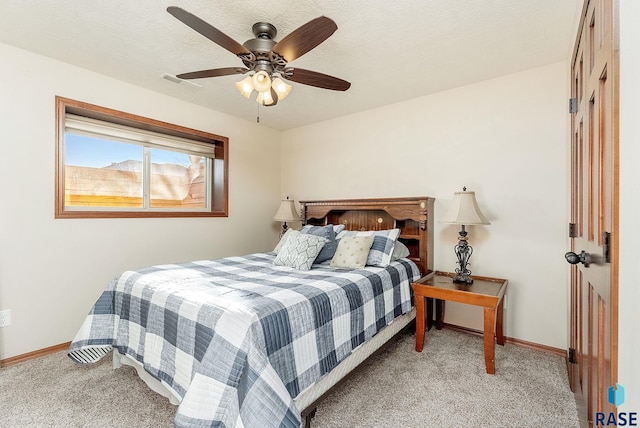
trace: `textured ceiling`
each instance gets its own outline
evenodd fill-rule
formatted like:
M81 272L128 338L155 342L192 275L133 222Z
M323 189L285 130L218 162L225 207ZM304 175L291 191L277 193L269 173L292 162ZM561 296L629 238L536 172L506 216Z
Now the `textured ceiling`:
M241 97L233 83L243 77L239 75L195 80L200 87L173 83L161 77L165 72L172 75L204 69L243 65L238 58L193 30L166 12L167 6L178 6L198 16L240 43L252 38L251 26L257 21L266 21L276 26L278 41L301 25L323 14L337 22L338 29L329 39L290 65L339 77L353 83L347 92L338 92L292 83L293 90L289 97L273 107L260 107L260 124L283 130L321 121L564 60L569 57L582 0L274 0L207 0L167 1L147 0L0 0L0 41L244 119L255 121L259 104Z

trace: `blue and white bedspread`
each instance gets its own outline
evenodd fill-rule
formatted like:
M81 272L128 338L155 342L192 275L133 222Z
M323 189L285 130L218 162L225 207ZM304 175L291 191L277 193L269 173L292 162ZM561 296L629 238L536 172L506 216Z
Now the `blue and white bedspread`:
M115 279L96 302L70 346L68 356L80 363L96 362L114 348L134 360L172 392L180 402L174 424L179 427L300 427L301 419L292 398L326 374L361 344L370 338L400 315L411 310L410 282L420 276L415 264L403 258L386 268L369 267L358 270L339 270L317 264L308 272L273 265L274 253L258 253L247 256L150 267L124 273Z

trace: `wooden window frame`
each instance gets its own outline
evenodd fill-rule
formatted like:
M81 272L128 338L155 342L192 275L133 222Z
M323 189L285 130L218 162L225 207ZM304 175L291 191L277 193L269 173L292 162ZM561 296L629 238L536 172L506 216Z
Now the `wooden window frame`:
M185 127L103 107L62 97L55 96L56 125L55 212L55 218L145 218L168 217L228 217L228 158L229 142L227 137L217 135ZM71 210L65 208L65 189L64 176L65 160L63 151L65 131L65 118L68 113L148 131L156 132L170 136L184 138L214 145L215 149L211 179L210 193L211 205L210 210L204 211L174 210L155 211L147 210Z

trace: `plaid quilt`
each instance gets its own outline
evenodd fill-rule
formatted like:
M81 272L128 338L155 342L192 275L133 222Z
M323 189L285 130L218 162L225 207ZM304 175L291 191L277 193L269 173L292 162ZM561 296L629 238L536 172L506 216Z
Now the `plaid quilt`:
M385 268L373 267L357 270L340 270L317 264L307 272L273 265L274 253L259 253L246 256L157 266L126 272L114 279L96 302L71 344L68 355L79 364L96 362L114 348L138 362L176 396L180 402L175 419L176 427L300 427L302 418L292 399L327 373L359 346L399 316L411 310L410 282L420 276L415 264L403 258Z

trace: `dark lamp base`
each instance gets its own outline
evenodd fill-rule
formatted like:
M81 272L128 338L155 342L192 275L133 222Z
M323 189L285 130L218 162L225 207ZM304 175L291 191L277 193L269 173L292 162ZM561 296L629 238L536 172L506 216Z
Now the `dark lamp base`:
M470 258L473 252L473 248L467 243L467 233L463 224L459 233L458 243L454 248L455 253L458 260L459 268L455 269L456 274L452 281L455 283L472 284L473 280L470 276L471 272L468 268Z
M472 284L473 283L473 279L470 277L466 275L457 275L453 278L453 282L456 283Z

